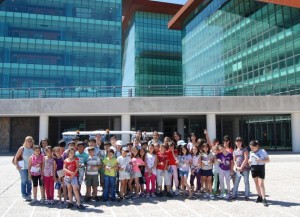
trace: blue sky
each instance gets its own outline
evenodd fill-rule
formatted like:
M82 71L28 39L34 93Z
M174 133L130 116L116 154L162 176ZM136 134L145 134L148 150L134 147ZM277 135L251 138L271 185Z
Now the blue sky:
M186 0L157 0L155 1L167 2L180 4L184 4L188 1Z

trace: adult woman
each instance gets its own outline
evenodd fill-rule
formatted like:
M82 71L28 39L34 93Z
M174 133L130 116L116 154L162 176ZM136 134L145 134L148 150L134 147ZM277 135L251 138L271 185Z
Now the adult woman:
M249 199L250 194L249 177L250 167L248 163L249 157L249 153L246 147L244 146L243 141L241 137L237 137L235 141L236 146L234 151L233 154L233 159L235 167L236 172L235 173L235 181L233 191L233 199L236 199L238 196L238 188L241 177L243 177L245 186L245 200L248 201Z
M21 180L21 189L22 197L27 201L31 201L31 193L32 187L31 180L29 180L28 175L28 164L30 156L34 153L33 149L34 141L32 137L31 136L27 136L23 144L18 150L14 159L14 163L16 167L20 174ZM18 159L19 159L22 158L23 160L18 162L17 158Z

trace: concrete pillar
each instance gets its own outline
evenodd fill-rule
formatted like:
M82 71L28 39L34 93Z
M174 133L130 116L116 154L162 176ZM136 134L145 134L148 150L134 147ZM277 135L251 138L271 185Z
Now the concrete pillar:
M130 125L131 121L131 118L129 114L125 114L121 115L121 130L124 131L130 131L131 123ZM121 139L122 137L123 144L125 144L130 141L130 135L126 134L122 134Z
M44 138L48 138L49 121L49 116L45 115L41 115L39 119L39 139L38 143Z
M211 141L215 138L216 138L216 115L214 114L208 114L207 113L206 118L207 131Z
M119 117L114 117L113 120L114 126L113 130L116 131L120 131L121 129L121 118Z
M182 139L184 139L184 118L178 118L177 121L177 132L182 135Z
M239 124L239 120L241 120L237 117L234 117L232 124L233 126L233 136L232 140L234 141L237 136L241 136L240 133Z
M291 124L292 144L292 151L295 152L300 152L300 112L296 112L291 114Z

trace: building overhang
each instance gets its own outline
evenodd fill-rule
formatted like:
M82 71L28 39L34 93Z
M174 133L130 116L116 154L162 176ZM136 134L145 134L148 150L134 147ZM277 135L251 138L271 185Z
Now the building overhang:
M184 21L194 9L199 6L199 4L203 3L206 0L188 0L188 2L184 5L181 8L168 23L168 27L169 29L180 30L183 28L183 23ZM285 6L300 8L300 1L298 0L256 0L256 1L268 3L277 4Z

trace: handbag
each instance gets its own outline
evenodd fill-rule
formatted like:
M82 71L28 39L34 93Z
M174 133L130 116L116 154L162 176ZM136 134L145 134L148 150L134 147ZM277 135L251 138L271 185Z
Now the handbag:
M23 155L24 147L22 149L20 156L17 158L17 162L22 161L23 160L23 156L22 155ZM14 157L12 158L12 164L14 164L15 165L15 158L16 158L16 155L14 155ZM18 165L19 166L19 164ZM16 165L17 166L17 165Z

